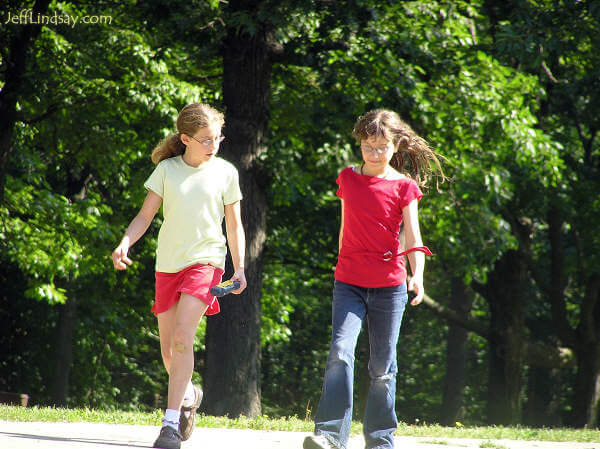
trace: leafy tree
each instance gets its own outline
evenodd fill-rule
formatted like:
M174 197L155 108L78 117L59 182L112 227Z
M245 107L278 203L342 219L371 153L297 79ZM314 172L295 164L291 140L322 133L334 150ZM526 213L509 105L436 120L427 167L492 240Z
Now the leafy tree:
M486 6L492 20L495 42L494 51L509 64L519 64L522 70L535 76L543 87L545 95L539 97L538 121L544 132L560 145L560 163L555 164L555 170L560 173L562 182L546 187L541 220L548 228L542 229L533 222L526 231L533 231L533 238L520 232L520 240L523 245L535 245L535 231L539 231L545 243L540 253L525 259L538 287L551 304L551 322L556 336L561 343L571 348L577 356L577 374L572 402L572 416L568 419L571 425L597 426L599 413L600 345L597 330L600 322L599 279L600 262L596 259L598 240L595 225L599 219L596 201L600 163L597 136L599 125L597 112L600 106L597 86L600 60L596 50L600 44L597 30L599 25L600 11L594 2L528 2L514 1L504 10L490 4ZM536 24L534 33L529 32L531 23Z
M54 305L49 324L56 329L48 351L55 362L50 374L35 393L37 403L115 405L121 401L135 406L140 403L153 404L158 379L164 379L154 328L156 324L148 311L151 297L154 238L148 238L134 249L140 264L118 280L106 258L142 199L142 181L152 168L148 155L153 144L161 138L163 128L172 128L173 115L192 97L200 98L204 92L172 76L167 67L180 57L175 50L160 55L150 46L148 35L131 30L127 23L72 28L67 26L44 27L32 48L33 54L23 72L13 144L17 150L7 175L5 200L1 209L3 262L10 267L15 265L26 279L22 285L25 297ZM80 16L95 13L89 5L56 2L49 11ZM102 12L116 14L130 11L126 5ZM115 368L127 366L131 374L115 376ZM12 372L28 368L22 364ZM41 389L44 383L52 386L47 390ZM137 343L132 351L128 343Z
M3 80L3 86L0 92L0 114L3 118L0 128L0 201L3 197L6 173L12 148L12 141L14 133L14 127L17 120L17 102L22 91L22 87L27 60L30 55L30 48L40 32L41 27L35 24L29 24L13 29L3 24L0 30L0 35L5 43L2 48ZM32 15L44 14L48 8L51 0L39 0L32 7ZM18 6L29 6L16 1L5 2L6 11L16 10Z

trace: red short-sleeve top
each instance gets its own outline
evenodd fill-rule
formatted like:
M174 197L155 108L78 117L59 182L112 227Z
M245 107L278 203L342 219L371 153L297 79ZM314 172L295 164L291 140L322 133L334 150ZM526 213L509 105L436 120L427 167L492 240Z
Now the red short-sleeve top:
M359 174L354 171L352 167L347 167L339 175L336 181L339 187L337 195L344 200L344 225L341 248L334 275L336 280L354 285L369 288L388 287L403 284L406 280L407 274L404 255L408 252L417 250L432 255L427 247L412 248L403 252L399 236L403 216L402 209L415 199L420 200L423 195L415 181L409 178L391 180Z

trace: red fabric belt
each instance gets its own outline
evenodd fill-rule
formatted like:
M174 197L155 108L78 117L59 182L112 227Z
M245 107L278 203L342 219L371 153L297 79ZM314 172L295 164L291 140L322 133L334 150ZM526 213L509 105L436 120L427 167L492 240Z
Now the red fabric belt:
M380 257L386 262L391 260L394 258L403 256L415 251L420 251L424 253L429 256L434 256L427 246L421 246L419 247L414 247L399 253L394 254L390 251L383 253L365 251L351 252L344 255L351 256L355 256L357 255L375 257Z

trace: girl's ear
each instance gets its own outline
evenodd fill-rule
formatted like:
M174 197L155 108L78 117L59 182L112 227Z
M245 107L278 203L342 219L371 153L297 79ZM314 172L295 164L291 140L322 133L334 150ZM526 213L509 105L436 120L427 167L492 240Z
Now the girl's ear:
M180 139L183 144L187 146L190 142L190 137L183 133L180 134Z

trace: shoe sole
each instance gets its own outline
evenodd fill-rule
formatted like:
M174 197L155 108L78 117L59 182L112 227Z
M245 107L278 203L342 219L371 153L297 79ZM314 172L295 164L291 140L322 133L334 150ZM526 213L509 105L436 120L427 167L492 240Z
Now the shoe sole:
M303 443L303 449L326 449L333 448L332 444L327 448L313 441L310 437L306 437Z
M163 432L161 428L161 433L157 439L154 443L152 447L158 449L180 449L181 444L181 440L179 432L173 430L173 435L175 438L175 440L165 437L163 440L162 435Z
M180 425L179 429L182 436L182 441L186 441L190 438L195 426L195 419L196 411L200 404L203 398L203 392L199 387L194 386L195 396L195 402L190 406L186 407L182 406L181 409L180 421ZM187 422L186 428L187 436L181 429L181 424L184 420ZM189 418L186 418L184 414L186 412L190 412Z

